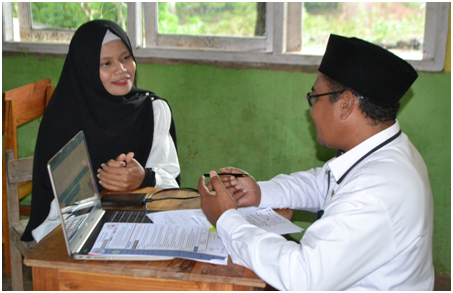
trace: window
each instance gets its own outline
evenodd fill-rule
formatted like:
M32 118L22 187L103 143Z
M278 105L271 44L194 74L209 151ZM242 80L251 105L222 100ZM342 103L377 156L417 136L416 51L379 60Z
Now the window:
M158 2L158 34L189 35L203 35L241 37L265 36L265 15L266 3L262 2L164 2Z
M329 33L358 37L380 44L409 61L419 71L441 71L444 67L450 3L412 2L403 3L389 2L381 3L369 2L363 3L315 2L163 2L52 2L59 13L52 16L51 11L35 8L44 3L34 2L17 2L17 13L12 2L3 2L3 51L17 51L66 54L69 41L76 27L88 20L102 18L115 21L127 30L137 57L234 62L309 65L319 65ZM52 24L57 18L64 20L65 26ZM16 12L20 29L14 26ZM71 15L65 15L65 10L72 9ZM20 41L16 38L20 30Z
M32 29L53 29L57 30L62 29L75 30L81 25L89 20L98 19L107 19L118 23L123 29L127 29L127 5L122 2L31 2L30 4L18 3L16 2L17 8L25 12L29 6L31 10Z
M303 4L303 32L301 53L307 55L315 55L324 53L329 32L340 35L351 36L356 36L385 48L406 59L415 60L423 60L423 46L426 10L426 2L342 2L309 2Z
M163 48L166 52L168 48L206 50L239 51L241 52L263 50L264 52L269 46L267 38L265 36L266 27L264 22L262 30L256 35L254 29L257 19L257 3L253 2L245 3L235 3L237 7L232 11L228 11L228 6L233 6L223 2L209 2L210 6L214 8L211 13L203 13L203 3L197 2L160 2L159 4L155 3L144 3L145 27L145 47L156 49ZM253 27L253 30L249 29L245 32L237 33L241 30L227 29L219 29L223 23L226 26L238 25L237 22L243 23L247 22L249 27ZM182 18L189 18L185 15L198 11L192 18L187 20ZM169 23L177 18L176 25L171 26ZM169 9L170 3L174 3L174 9ZM267 6L263 2L261 6ZM239 8L245 8L241 12ZM214 14L216 19L212 19ZM165 58L163 55L158 57ZM194 53L198 55L199 51Z
M13 44L21 44L25 45L13 47L13 50L30 52L51 53L58 53L65 54L68 49L68 45L76 29L85 22L95 19L106 19L114 21L120 25L123 29L127 30L127 4L119 2L14 2L12 3L3 3L3 46Z

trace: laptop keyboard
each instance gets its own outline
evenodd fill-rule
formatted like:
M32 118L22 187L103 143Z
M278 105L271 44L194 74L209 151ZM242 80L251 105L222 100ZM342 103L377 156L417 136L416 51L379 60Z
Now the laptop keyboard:
M152 221L145 215L147 214L146 210L140 211L141 210L131 211L121 210L119 211L115 211L112 215L112 216L108 222L112 222L131 223L152 223Z

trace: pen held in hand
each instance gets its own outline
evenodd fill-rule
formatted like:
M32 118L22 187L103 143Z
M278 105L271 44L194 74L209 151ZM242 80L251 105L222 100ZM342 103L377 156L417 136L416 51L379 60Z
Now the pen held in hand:
M221 176L224 175L229 176L233 176L237 178L238 177L250 177L250 175L249 174L241 173L218 173L217 175ZM210 174L205 174L202 176L206 177L210 177Z

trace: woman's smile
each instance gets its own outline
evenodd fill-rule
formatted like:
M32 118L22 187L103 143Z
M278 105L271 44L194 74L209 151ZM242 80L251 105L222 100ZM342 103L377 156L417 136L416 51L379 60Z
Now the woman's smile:
M129 78L124 79L120 80L119 80L115 82L113 82L114 85L119 86L126 86L128 83L129 82Z

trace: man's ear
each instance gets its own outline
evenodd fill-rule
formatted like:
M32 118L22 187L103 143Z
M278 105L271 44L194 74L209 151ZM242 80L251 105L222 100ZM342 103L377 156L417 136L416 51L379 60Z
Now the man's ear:
M340 108L340 119L345 120L353 113L355 101L355 97L353 93L351 91L347 90L340 95L338 102L338 104Z

